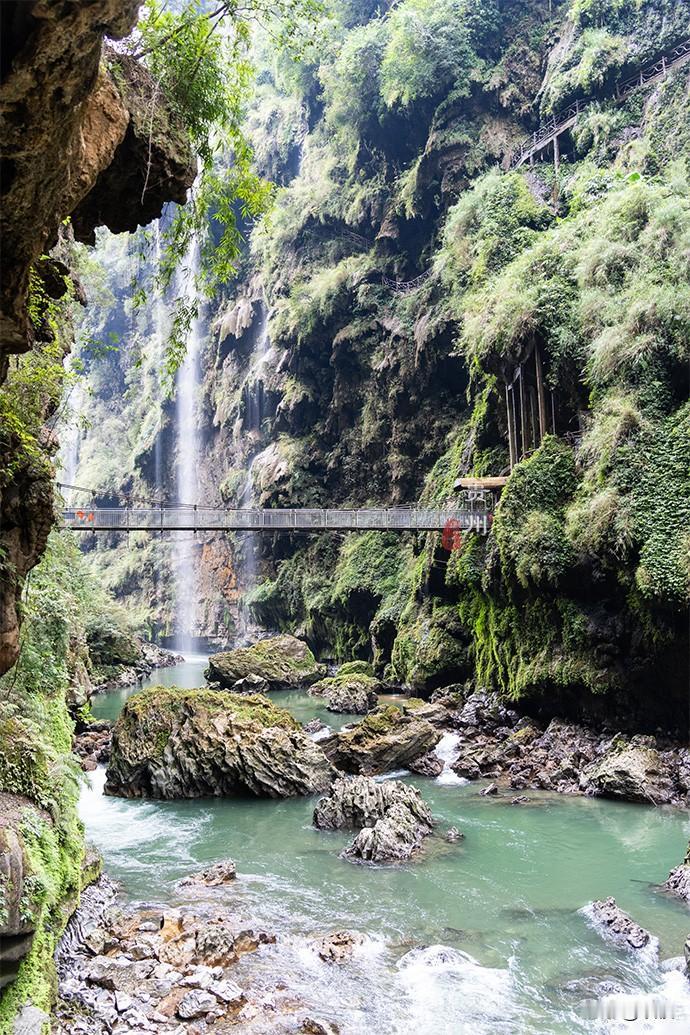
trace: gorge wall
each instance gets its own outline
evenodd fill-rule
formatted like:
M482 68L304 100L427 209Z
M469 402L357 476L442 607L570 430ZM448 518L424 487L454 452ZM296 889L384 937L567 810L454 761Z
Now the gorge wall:
M339 3L317 64L264 60L248 122L259 168L280 186L271 216L250 228L237 280L206 309L200 359L200 491L209 503L310 506L450 500L457 476L498 474L510 466L506 388L541 365L548 401L543 442L529 413L519 433L526 454L507 481L489 537L470 536L449 556L435 535L414 540L374 533L306 539L200 540L195 548L200 607L194 632L221 640L234 637L249 611L264 627L298 630L324 658L372 657L377 668L424 694L447 682L473 680L547 712L606 717L631 726L687 728L690 453L688 397L688 157L690 153L688 63L619 102L615 86L690 36L687 5L672 0L452 3L407 0L389 11L368 3ZM174 403L157 401L155 383L140 379L131 354L121 349L100 368L77 480L114 497L125 490L146 496L161 488L174 498ZM174 590L166 575L152 594L156 559L175 547L143 537L97 545L89 558L159 633L175 631ZM549 148L515 172L506 171L509 154L524 134L575 100L593 102L559 141L559 165ZM158 346L152 311L127 332L146 371ZM103 320L126 311L126 290L121 286Z
M78 772L72 752L73 718L84 704L96 655L89 656L87 625L100 615L106 636L119 635L107 610L112 605L87 584L75 545L49 534L54 522L55 429L71 384L62 364L71 348L79 309L86 299L79 280L86 254L75 242L91 240L96 226L132 231L159 214L166 200L184 201L196 171L185 129L160 100L152 119L153 81L142 67L122 54L104 50L104 39L121 40L135 26L139 0L93 0L88 4L49 0L2 4L2 75L0 86L2 121L2 288L0 294L0 896L0 1032L44 1031L55 992L54 949L84 885L98 873L98 859L85 853L82 826L77 816Z

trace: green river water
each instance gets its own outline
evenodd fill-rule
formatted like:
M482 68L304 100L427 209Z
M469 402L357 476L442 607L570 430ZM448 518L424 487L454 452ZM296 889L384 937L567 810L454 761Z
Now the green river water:
M646 1029L627 1025L596 1028L580 1019L577 1008L582 999L612 991L667 995L682 1010L690 1007L687 979L659 962L680 955L690 928L688 909L653 888L684 855L690 832L688 812L529 791L530 804L511 805L511 796L479 797L480 785L458 782L449 772L434 780L402 775L421 790L442 830L454 824L466 835L456 846L436 838L422 861L386 869L357 866L338 857L348 835L320 832L311 827L312 800L219 799L172 802L131 801L102 796L103 770L96 771L80 805L89 838L102 850L108 874L121 881L129 898L156 902L174 897L175 880L226 856L235 859L240 879L222 894L240 917L281 935L279 947L267 947L238 966L268 987L277 974L323 1017L338 1021L343 1035L555 1035L600 1030L690 1031L690 1022ZM595 899L610 896L658 938L658 949L632 954L610 944L594 929L583 909ZM329 968L309 949L308 936L344 928L366 932L372 940L350 967ZM304 693L272 694L301 721L317 716L335 728L353 717L332 715ZM149 684L202 686L205 659L197 658L154 674ZM94 698L94 715L115 718L128 692L113 692ZM445 738L440 750L451 756L453 738Z

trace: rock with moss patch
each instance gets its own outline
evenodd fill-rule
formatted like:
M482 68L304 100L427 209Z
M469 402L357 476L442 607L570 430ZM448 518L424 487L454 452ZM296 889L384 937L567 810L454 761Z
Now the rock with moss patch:
M441 738L441 732L424 719L403 712L393 705L379 707L354 726L341 732L322 745L336 766L345 772L368 774L382 773L406 767L408 763L431 751Z
M653 737L634 736L630 740L618 735L603 754L584 770L580 783L583 790L604 796L654 804L662 804L672 801L674 793L671 777L658 751Z
M363 660L356 660L342 664L338 670L337 676L345 676L360 675L373 676L374 672L371 663Z
M251 646L213 655L209 659L209 664L205 674L207 680L218 683L225 689L246 689L248 679L257 677L265 682L265 688L272 690L293 689L311 685L326 675L326 668L317 662L309 647L302 641L293 636L282 635L259 641Z
M336 675L313 684L309 691L310 695L324 698L328 710L340 713L365 714L375 708L378 702L378 693L382 691L383 685L373 676L360 673L353 674L345 673L341 669Z
M232 795L248 791L260 796L279 797L323 791L330 785L334 774L327 757L285 709L279 708L262 695L242 695L207 689L189 689L152 687L128 700L113 730L112 749L104 793L126 797L183 798Z

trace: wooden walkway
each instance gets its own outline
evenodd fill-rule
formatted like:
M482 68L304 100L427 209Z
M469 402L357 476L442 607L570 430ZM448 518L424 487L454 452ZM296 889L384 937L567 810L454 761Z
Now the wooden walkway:
M486 533L490 529L492 516L484 500L478 499L459 509L448 508L438 509L421 507L368 509L250 509L226 510L188 507L172 508L109 508L89 507L64 509L61 513L63 527L76 531L98 532L159 531L223 532L238 531L266 533L364 530L411 531L440 531L449 528Z
M524 139L513 152L509 164L509 169L513 170L517 169L556 140L561 134L574 126L580 115L590 109L596 101L590 100L577 100L567 108L553 116L539 127L534 133ZM654 63L644 68L634 76L616 85L615 100L622 100L641 87L645 87L663 78L669 70L690 60L690 40L686 40L665 54Z

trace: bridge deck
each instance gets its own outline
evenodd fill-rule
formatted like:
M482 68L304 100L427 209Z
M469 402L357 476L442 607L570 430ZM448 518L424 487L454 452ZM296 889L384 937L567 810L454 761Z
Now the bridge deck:
M248 509L228 510L187 507L183 508L137 509L75 508L62 510L62 526L73 530L100 532L125 531L241 531L274 532L299 530L312 532L344 530L441 531L452 521L463 530L488 531L491 521L490 512L483 506L459 509L407 508L357 509Z

